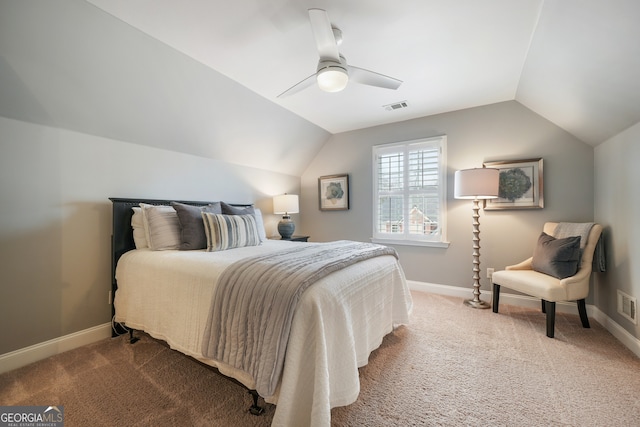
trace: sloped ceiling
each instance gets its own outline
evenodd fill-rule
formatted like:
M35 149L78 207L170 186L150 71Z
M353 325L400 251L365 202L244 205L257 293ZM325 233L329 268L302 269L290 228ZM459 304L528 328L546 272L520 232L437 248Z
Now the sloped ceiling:
M640 120L640 3L636 0L450 0L269 0L204 1L200 0L87 0L95 5L154 38L182 52L331 133L335 133L476 106L515 99L589 144L596 145ZM288 98L277 98L278 94L314 72L318 59L307 10L312 7L326 10L332 22L343 31L344 41L339 49L350 64L394 77L404 81L398 91L351 84L341 93L324 93L314 86ZM405 100L409 108L390 111L383 106Z
M0 116L183 153L295 176L299 176L330 136L329 132L270 101L196 60L145 34L83 0L38 0L22 1L0 0ZM2 141L2 147L8 147L11 141Z
M336 133L514 99L592 146L640 121L640 3L636 0L397 0L69 0L0 1L0 112L1 116L288 174L299 177L327 140ZM324 93L314 86L286 99L276 96L315 71L318 58L307 13L310 7L324 8L345 36L340 51L352 65L389 75L404 81L397 91L351 84L341 93ZM393 110L382 106L406 100L407 108Z

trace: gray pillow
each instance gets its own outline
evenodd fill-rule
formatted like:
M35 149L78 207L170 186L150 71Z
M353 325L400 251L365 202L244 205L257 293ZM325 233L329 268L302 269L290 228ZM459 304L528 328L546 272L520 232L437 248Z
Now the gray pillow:
M176 210L181 229L179 250L191 250L204 249L208 246L202 216L202 212L222 214L220 202L216 202L205 206L196 206L184 204L172 201L171 206Z
M580 256L580 236L576 236L559 239L542 232L539 238L533 254L532 265L533 270L552 276L559 279L563 279L572 276L577 272Z
M229 215L245 215L249 214L255 216L255 212L253 207L235 207L228 204L222 201L221 204L222 214Z

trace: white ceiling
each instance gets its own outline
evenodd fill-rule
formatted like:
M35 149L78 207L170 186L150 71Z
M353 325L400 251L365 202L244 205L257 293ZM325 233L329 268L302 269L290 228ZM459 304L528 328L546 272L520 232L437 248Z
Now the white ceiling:
M332 133L336 133L445 112L514 99L588 143L595 145L640 121L640 2L635 0L355 0L87 0L93 4L134 27L227 76L253 91ZM339 48L349 64L391 76L404 81L397 91L353 84L340 93L324 93L314 86L288 98L277 98L278 94L315 72L318 59L307 10L312 7L326 9L333 24L343 31L344 41ZM408 108L389 111L382 106L406 100Z

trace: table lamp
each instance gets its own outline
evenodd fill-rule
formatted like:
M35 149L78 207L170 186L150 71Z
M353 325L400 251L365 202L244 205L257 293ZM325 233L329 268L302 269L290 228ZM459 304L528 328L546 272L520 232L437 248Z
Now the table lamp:
M284 195L273 196L273 202L274 214L283 214L282 220L279 221L278 226L278 231L281 236L281 238L286 240L290 239L295 229L295 223L291 220L290 213L299 213L299 206L298 195L284 194Z

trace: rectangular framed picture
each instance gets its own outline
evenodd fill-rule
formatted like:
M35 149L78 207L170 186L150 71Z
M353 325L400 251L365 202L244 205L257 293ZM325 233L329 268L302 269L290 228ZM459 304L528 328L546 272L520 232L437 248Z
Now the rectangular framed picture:
M320 211L349 210L349 178L348 174L338 174L336 175L322 176L318 178L319 204Z
M489 199L485 200L484 209L489 210L512 209L540 209L544 207L543 186L543 160L540 158L536 159L532 159L509 161L496 161L483 163L483 166L489 168L495 168L499 170L499 197L496 199Z

